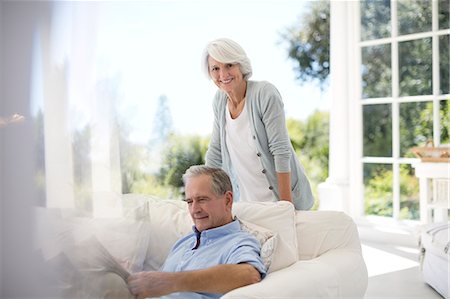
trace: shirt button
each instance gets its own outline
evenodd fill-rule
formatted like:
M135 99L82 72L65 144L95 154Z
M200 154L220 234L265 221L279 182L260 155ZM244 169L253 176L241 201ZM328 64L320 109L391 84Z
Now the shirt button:
M256 136L254 134L253 137L254 141L256 138Z
M262 172L264 174L267 172L266 169L263 169Z
M273 186L269 186L269 190L273 190L274 189Z
M261 157L261 153L258 152L257 155L259 157Z

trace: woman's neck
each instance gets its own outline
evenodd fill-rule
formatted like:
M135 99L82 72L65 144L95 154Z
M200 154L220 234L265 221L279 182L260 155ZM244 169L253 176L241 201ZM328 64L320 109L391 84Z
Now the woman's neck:
M245 80L244 83L240 86L234 90L228 93L227 93L230 104L235 107L239 106L244 100L246 95L247 86L247 82Z

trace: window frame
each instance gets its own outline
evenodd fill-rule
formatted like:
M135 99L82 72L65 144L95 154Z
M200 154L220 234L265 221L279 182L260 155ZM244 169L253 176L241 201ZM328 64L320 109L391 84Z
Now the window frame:
M439 38L446 35L450 35L450 29L439 29L438 10L438 0L432 0L432 31L403 35L398 35L397 1L391 0L391 37L361 41L361 31L360 0L349 6L349 16L353 23L350 42L353 42L353 55L349 55L349 64L352 70L349 84L353 87L352 91L350 112L354 111L355 113L350 113L350 123L355 124L355 136L350 139L353 149L350 158L350 184L350 192L357 196L351 196L352 204L359 207L360 214L365 216L364 205L365 199L363 173L364 165L368 163L385 164L391 164L393 172L392 190L393 194L393 219L400 220L400 165L405 164L413 165L420 160L413 158L405 158L400 156L400 104L416 102L433 102L433 141L435 145L440 145L440 101L450 99L450 94L439 95L440 77L439 60ZM400 96L399 83L399 42L422 39L428 37L432 38L432 95ZM362 63L362 51L364 47L391 44L391 69L392 73L391 84L391 97L364 99L362 93L362 81L360 68ZM365 105L390 104L392 116L392 157L372 157L363 155L363 110Z

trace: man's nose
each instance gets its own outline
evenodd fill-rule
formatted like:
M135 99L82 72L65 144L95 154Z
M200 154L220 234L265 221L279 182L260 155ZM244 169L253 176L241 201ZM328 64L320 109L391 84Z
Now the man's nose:
M193 201L191 205L191 209L193 213L195 213L201 211L201 207L200 205L197 201Z

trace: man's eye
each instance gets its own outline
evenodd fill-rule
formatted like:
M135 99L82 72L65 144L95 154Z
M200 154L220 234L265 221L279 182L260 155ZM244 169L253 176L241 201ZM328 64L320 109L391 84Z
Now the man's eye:
M218 67L215 67L211 68L211 71L217 71L218 69Z
M185 200L185 201L188 205L192 204L192 200L188 199Z
M226 67L230 68L234 66L234 65L230 63L226 65L228 66Z

